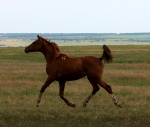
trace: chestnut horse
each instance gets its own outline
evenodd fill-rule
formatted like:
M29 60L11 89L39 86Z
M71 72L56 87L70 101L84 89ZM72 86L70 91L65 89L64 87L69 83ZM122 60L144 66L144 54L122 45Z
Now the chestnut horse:
M102 77L104 66L102 62L103 60L107 62L111 62L112 60L112 56L111 52L107 46L103 44L103 53L101 57L97 58L93 56L89 56L81 57L71 58L65 54L60 53L60 50L57 44L53 42L49 41L42 37L38 35L37 34L38 39L36 40L31 44L25 48L25 53L34 52L42 52L45 57L47 63L46 68L46 70L48 77L46 81L42 87L38 98L36 106L38 107L40 103L42 95L46 88L55 80L59 82L59 92L60 98L63 99L68 106L75 107L75 104L73 104L67 100L64 96L64 90L66 81L70 81L79 79L85 76L87 76L87 77L91 84L93 88L93 90L89 96L87 97L83 103L83 107L86 107L89 101L96 92L100 89L99 86L103 87L111 96L114 104L119 107L121 107L121 104L119 103L114 95L110 85L106 84L102 79Z

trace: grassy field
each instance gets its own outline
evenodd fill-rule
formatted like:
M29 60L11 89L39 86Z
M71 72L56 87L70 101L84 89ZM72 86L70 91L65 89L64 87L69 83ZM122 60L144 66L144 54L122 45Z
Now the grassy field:
M91 99L86 108L82 108L82 104L84 100L90 93L92 89L91 85L86 78L81 79L77 81L72 82L68 82L66 86L65 93L66 98L78 106L75 108L68 107L59 97L59 87L57 82L52 83L46 90L43 96L40 107L38 108L35 107L36 102L40 89L44 82L46 78L45 67L45 60L42 54L38 53L26 54L24 52L24 48L0 48L0 127L149 127L150 125L150 45L128 45L124 46L109 46L114 56L114 61L110 64L105 64L105 68L103 78L107 83L111 85L114 92L120 102L124 107L121 109L115 106L112 101L110 96L103 88ZM99 57L102 53L102 46L74 46L76 47L70 46L69 47L61 47L61 51L67 54L72 57L90 55Z

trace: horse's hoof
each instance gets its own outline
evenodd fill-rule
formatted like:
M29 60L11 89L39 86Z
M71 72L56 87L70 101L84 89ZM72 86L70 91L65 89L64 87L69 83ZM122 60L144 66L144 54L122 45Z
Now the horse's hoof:
M115 103L116 106L120 108L122 108L122 105L117 103Z
M85 103L84 102L83 107L86 107L88 105Z
M119 103L118 107L122 108L122 105L120 104Z
M75 108L77 106L74 104L72 104L72 107Z
M37 109L39 106L39 104L36 104Z

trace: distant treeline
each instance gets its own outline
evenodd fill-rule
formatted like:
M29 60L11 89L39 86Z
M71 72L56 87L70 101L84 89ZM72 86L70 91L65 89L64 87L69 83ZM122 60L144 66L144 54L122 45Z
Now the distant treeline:
M40 35L45 38L49 40L53 40L55 41L60 40L64 42L72 41L79 42L87 41L92 43L95 42L102 42L106 41L117 42L148 42L149 44L150 40L150 33L0 33L0 41L6 40L9 39L21 39L25 41L28 41L37 39L37 35Z
M150 33L0 33L0 39L1 37L10 38L34 38L38 35L40 35L44 37L60 37L65 36L63 37L68 36L75 36L73 37L80 36L102 36L107 35L105 36L116 35L150 35Z

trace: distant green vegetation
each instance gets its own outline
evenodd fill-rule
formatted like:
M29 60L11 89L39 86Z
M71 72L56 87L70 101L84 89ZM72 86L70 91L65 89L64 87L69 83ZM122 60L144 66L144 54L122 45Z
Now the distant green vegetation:
M61 45L97 45L108 44L113 45L111 44L116 45L129 44L150 44L150 33L122 33L118 34L114 33L4 33L6 34L0 33L0 40L3 41L11 40L12 42L18 40L24 43L24 42L29 43L37 39L37 34L38 34Z
M150 63L150 45L131 45L123 46L119 45L121 46L109 46L111 50L114 57L114 63ZM0 62L10 61L11 62L38 62L42 63L45 62L45 59L41 53L33 53L25 54L24 52L24 48L12 47L6 47L4 48L0 48ZM71 57L90 56L94 56L99 57L102 55L103 49L102 51L102 46L61 46L60 48L62 53L66 53Z

